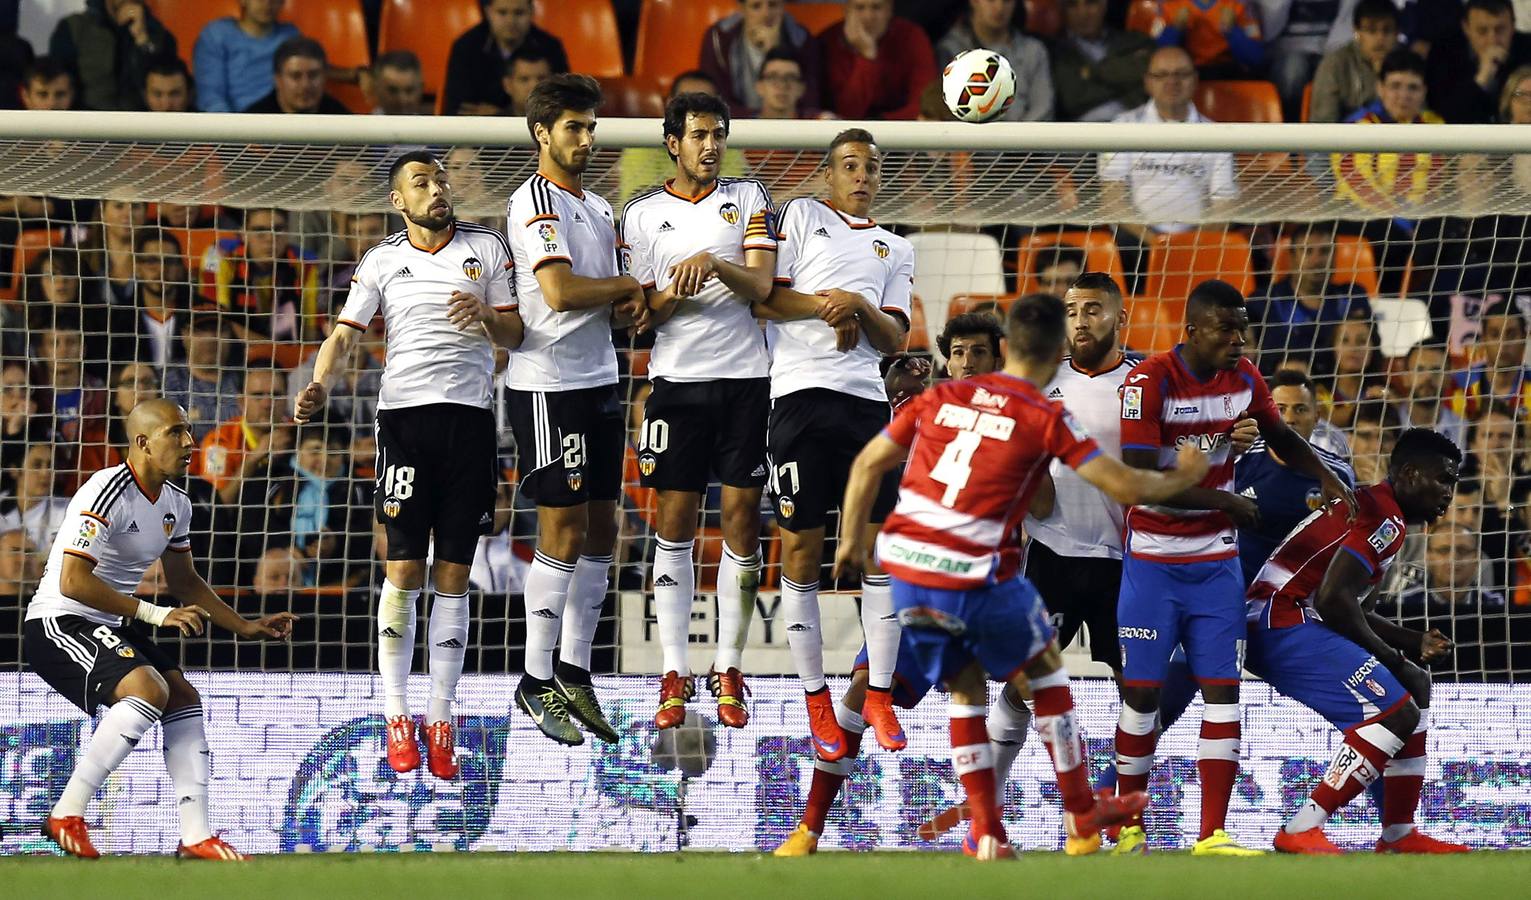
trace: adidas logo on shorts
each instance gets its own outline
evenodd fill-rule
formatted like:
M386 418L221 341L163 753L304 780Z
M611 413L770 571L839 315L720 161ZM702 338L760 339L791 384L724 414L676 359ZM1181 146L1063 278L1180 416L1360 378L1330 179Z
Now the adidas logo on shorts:
M763 463L756 466L751 475L752 478L757 477L763 477L767 475L767 472Z
M480 525L486 525L491 523L491 518L490 514L486 512L481 517L478 523Z
M666 573L659 576L655 581L655 587L673 587L678 586L678 582Z

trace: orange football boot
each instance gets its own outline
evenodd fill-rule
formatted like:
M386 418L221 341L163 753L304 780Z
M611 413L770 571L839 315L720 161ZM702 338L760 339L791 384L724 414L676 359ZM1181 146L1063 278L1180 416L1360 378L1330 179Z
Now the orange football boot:
M1471 848L1466 845L1444 841L1424 834L1416 828L1403 837L1395 841L1377 840L1376 853L1428 854L1450 854L1471 852Z
M249 858L238 851L219 837L215 835L195 844L189 845L180 844L175 852L178 859L199 859L229 861L245 861Z
M452 722L440 721L429 724L425 730L427 748L428 768L435 777L442 780L455 780L460 770L456 755L455 736L455 728Z
M1277 831L1273 841L1273 847L1277 852L1304 855L1343 855L1343 851L1328 838L1320 826L1293 834L1286 832L1284 828Z
M896 752L907 747L907 739L894 711L890 691L867 689L863 705L862 714L865 721L873 730L878 743L883 749Z
M744 700L747 690L742 673L738 668L730 667L724 672L710 671L707 680L709 689L716 700L719 720L726 726L734 728L744 728L748 722L749 716Z
M829 691L825 688L805 695L812 739L819 757L827 762L834 762L845 757L849 750L845 734L835 715L834 703Z
M695 689L694 680L689 674L684 676L674 671L664 673L661 684L659 708L654 717L656 727L663 729L676 727L684 722L686 714L685 704L694 696Z
M387 720L387 755L389 764L395 772L406 773L417 769L421 762L417 738L415 721L407 716L397 716Z
M98 859L101 855L92 844L85 821L81 816L57 817L48 816L43 823L42 832L44 836L54 841L66 854L84 859Z

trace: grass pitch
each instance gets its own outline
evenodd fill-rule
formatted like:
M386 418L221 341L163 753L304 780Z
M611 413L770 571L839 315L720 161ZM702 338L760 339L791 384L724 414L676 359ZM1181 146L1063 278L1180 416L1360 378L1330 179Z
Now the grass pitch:
M925 900L957 900L1031 895L1061 898L1192 898L1301 900L1308 897L1387 898L1422 896L1495 898L1525 896L1531 881L1531 852L1488 852L1446 857L1382 857L1360 853L1340 858L1194 859L1184 854L1162 853L1139 859L1069 858L1057 853L1030 853L1011 863L980 864L953 854L835 852L804 859L780 860L755 854L692 853L682 854L374 854L267 856L242 865L141 857L90 862L55 858L0 858L0 896L22 898L78 897L157 900L321 897L325 900L429 897L454 900L470 897L627 898L682 898L798 900L913 897Z

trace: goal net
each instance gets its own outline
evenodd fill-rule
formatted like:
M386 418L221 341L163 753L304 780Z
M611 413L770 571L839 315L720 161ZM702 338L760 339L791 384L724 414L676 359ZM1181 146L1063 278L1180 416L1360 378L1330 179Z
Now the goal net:
M304 617L291 644L249 644L218 635L182 642L187 668L213 670L204 691L239 708L238 722L213 720L235 754L241 725L277 733L344 719L300 764L300 780L272 782L273 797L291 791L279 835L253 827L257 849L466 846L664 847L674 840L678 795L624 750L595 757L590 819L532 834L494 818L494 796L466 788L450 826L407 796L405 824L380 811L399 786L319 783L331 757L378 743L369 690L383 543L371 510L381 323L375 322L322 423L297 429L285 422L363 250L400 226L386 200L385 170L399 151L425 145L444 154L461 218L502 228L506 198L536 167L519 121L57 113L8 118L0 178L0 428L0 675L21 671L21 619L69 495L85 475L122 458L122 414L141 398L160 393L186 405L201 447L188 486L195 501L193 547L199 569L245 614L291 609ZM1349 462L1361 484L1381 479L1390 442L1411 423L1443 429L1468 453L1462 486L1446 519L1410 539L1378 594L1383 614L1451 634L1458 650L1437 675L1462 682L1523 681L1531 670L1531 582L1525 316L1531 303L1531 156L1513 153L1531 141L1519 127L950 125L868 123L886 154L874 215L916 245L916 306L908 353L934 355L943 325L957 314L1003 310L1016 295L1062 291L1081 271L1109 272L1128 297L1127 345L1144 354L1174 347L1191 285L1221 277L1252 298L1248 353L1266 373L1295 368L1317 384L1312 441ZM477 754L465 782L495 785L505 774L507 689L489 676L519 671L524 631L521 591L536 535L535 508L516 492L517 449L504 428L496 526L474 561L464 735ZM660 659L651 599L655 506L627 453L616 569L596 641L597 672L655 674ZM756 720L787 723L748 748L759 778L739 780L737 802L759 804L753 832L711 836L767 846L790 830L809 750L794 682L757 684ZM846 122L736 122L723 172L764 180L776 202L822 194L822 149ZM673 173L654 120L604 120L586 188L621 203ZM782 544L766 511L760 521L766 569L745 665L753 673L792 672L776 610ZM717 490L703 503L692 641L714 642L712 586L722 548ZM853 593L824 596L829 669L845 673L861 639ZM647 393L645 344L616 334L633 443ZM851 847L911 841L915 822L858 818L834 819ZM905 758L896 767L905 802L939 800L943 762ZM648 681L601 681L622 721L640 722L652 713ZM1107 758L1112 715L1105 685L1089 694L1093 756ZM555 757L538 754L525 791L569 777ZM69 746L71 736L21 727L9 746ZM331 818L363 792L377 818L342 828ZM19 709L69 710L24 680ZM1305 726L1261 718L1272 742ZM880 776L874 760L852 782L874 792ZM1037 813L1032 832L1057 836L1056 818ZM1468 722L1457 756L1480 759ZM253 704L243 673L264 673ZM1462 696L1498 696L1469 683ZM153 571L140 591L164 590Z

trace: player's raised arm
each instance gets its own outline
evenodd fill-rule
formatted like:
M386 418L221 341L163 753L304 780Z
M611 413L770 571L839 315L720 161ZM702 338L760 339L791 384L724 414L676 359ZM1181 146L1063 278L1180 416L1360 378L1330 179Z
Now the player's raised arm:
M1314 452L1311 445L1276 416L1273 420L1255 417L1260 424L1260 433L1269 448L1291 468L1319 481L1325 501L1340 499L1345 503L1348 517L1353 519L1358 511L1353 491ZM1265 395L1269 398L1268 390Z
M167 585L172 595L183 604L183 608L195 610L220 627L246 638L286 639L290 637L292 625L299 617L286 611L252 619L240 615L219 597L196 570L189 552L171 550L162 555L161 562Z
M1133 467L1105 454L1096 455L1075 470L1081 477L1117 502L1127 505L1156 504L1181 496L1205 477L1209 468L1209 459L1196 445L1183 445L1177 455L1175 468L1159 471L1149 467Z

